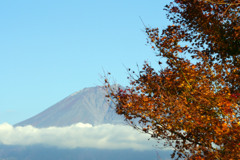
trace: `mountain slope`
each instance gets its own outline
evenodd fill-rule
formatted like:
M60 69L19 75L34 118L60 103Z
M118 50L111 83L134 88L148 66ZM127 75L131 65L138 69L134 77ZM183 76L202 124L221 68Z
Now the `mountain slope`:
M20 126L31 125L39 128L53 126L58 126L58 127L71 125L80 122L85 123L89 123L95 125L106 123L110 123L114 124L119 123L124 123L123 119L124 118L116 114L114 110L108 102L105 96L106 92L103 87L99 86L96 87L86 88L75 93L67 97L49 108L35 116L19 123L14 126Z

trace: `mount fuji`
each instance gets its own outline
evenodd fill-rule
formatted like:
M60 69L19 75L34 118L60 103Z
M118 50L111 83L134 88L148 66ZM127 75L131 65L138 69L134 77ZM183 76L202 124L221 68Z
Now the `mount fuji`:
M15 126L22 126L31 125L38 128L42 128L47 127L54 126L58 127L69 126L73 124L81 122L82 123L88 123L94 125L109 123L114 124L123 124L125 119L121 116L116 114L113 107L113 103L107 102L107 98L104 96L107 94L105 89L101 86L97 86L83 89L70 95L42 112L30 118L19 123L15 124Z

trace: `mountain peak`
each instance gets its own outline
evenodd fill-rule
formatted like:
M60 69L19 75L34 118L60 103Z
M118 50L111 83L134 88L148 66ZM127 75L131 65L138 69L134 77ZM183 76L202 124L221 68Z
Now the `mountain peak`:
M116 114L113 108L113 104L108 102L105 96L107 93L103 86L97 86L95 87L85 88L72 94L40 113L26 120L16 124L15 126L20 126L31 125L40 128L54 126L63 127L61 126L66 126L81 122L84 123L88 123L94 125L102 124L107 123L111 123L115 124L124 123L123 117Z

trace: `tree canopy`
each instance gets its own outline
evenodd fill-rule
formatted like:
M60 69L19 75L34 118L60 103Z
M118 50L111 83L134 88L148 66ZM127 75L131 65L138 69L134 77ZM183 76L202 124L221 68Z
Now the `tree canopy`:
M130 85L125 88L120 88L116 89L112 88L107 76L105 81L106 88L110 91L108 96L116 103L116 112L125 116L133 127L151 135L151 137L157 140L165 139L168 145L175 148L171 158L206 159L240 159L240 14L240 0L176 0L165 6L167 13L167 18L173 23L160 32L158 28L154 28L146 27L146 33L149 39L149 43L156 52L159 59L159 65L162 66L166 61L166 67L160 70L155 69L146 61L141 70L137 73L130 71L129 77L130 81Z

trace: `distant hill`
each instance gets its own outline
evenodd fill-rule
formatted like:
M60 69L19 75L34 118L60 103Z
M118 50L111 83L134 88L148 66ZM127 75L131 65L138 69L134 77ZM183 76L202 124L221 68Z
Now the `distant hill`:
M133 159L140 160L169 160L170 158L170 151L145 151L125 150L116 150L96 149L84 148L68 149L52 147L40 145L26 146L12 146L0 145L0 160L135 160Z
M107 101L106 96L105 98L106 93L105 89L101 86L95 86L97 87L86 88L70 95L59 102L40 113L28 119L16 124L15 126L20 126L31 125L40 128L52 126L56 126L60 127L64 126L68 126L78 122L87 123L94 125L102 124L106 123L117 124L124 123L123 117L117 115L111 105Z

